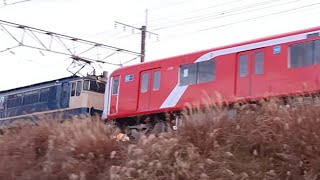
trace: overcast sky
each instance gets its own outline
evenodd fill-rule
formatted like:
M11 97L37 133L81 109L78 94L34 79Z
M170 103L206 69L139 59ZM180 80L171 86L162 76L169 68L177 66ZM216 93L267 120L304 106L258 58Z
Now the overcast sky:
M0 1L0 5L9 4L0 8L0 20L12 22L58 33L85 39L134 51L140 51L140 35L138 31L133 32L129 27L124 30L121 25L114 26L114 21L118 21L138 27L145 25L145 10L148 9L147 22L149 31L159 34L159 42L154 34L147 38L146 55L146 60L149 61L172 56L252 39L320 25L320 0L226 0L222 1L212 0L32 0L27 2L10 5L20 0ZM68 57L26 48L21 47L0 53L0 90L8 89L48 80L71 75L66 69L71 62ZM11 46L13 42L0 30L0 51ZM104 65L101 69L111 71L117 67ZM131 63L139 63L138 59Z

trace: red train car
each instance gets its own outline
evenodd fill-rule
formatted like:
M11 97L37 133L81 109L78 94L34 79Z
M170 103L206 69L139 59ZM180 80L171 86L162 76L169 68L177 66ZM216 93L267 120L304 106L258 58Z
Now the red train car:
M220 47L202 51L139 64L118 69L111 74L109 80L109 88L106 89L105 100L105 106L103 119L113 120L122 126L129 127L129 129L146 129L148 122L152 119L164 119L164 112L172 112L177 114L184 107L187 102L191 103L199 101L201 97L210 97L213 101L217 100L216 91L222 96L223 100L230 103L245 100L264 98L272 96L286 96L298 93L313 93L320 92L320 27L307 29L293 32Z

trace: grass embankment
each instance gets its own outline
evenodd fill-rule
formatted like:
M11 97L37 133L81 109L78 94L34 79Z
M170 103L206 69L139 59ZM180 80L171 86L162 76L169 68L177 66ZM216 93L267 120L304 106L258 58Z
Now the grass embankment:
M281 108L272 103L268 103L258 110L252 111L251 107L245 106L235 119L230 119L226 116L224 110L215 111L209 110L202 112L194 112L186 118L185 128L180 128L178 132L164 134L157 137L153 135L147 137L143 137L137 142L133 144L118 142L111 138L116 132L112 129L98 122L85 119L74 120L66 123L42 123L37 126L18 126L5 130L5 134L0 136L0 179L70 179L74 180L95 179L188 179L303 179L320 179L320 107L312 106L304 106L297 108Z

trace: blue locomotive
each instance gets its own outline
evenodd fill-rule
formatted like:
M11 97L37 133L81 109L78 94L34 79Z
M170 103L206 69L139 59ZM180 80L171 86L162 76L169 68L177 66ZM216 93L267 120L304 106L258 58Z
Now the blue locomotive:
M103 110L105 87L104 77L92 76L83 77L73 76L45 82L3 91L0 91L0 126L4 126L17 120L29 120L33 121L42 115L49 115L54 118L60 118L64 119L73 117L77 115L92 115L96 114L101 115Z

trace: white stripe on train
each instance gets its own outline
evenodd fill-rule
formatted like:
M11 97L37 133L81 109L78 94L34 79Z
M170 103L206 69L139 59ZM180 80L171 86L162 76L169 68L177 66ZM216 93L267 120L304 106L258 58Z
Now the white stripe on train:
M306 39L308 34L316 33L320 33L320 31L312 31L314 32L309 32L290 36L274 39L245 45L214 51L203 55L197 59L194 63L209 60L218 56L245 51L256 49L264 47L277 45L290 42ZM177 82L177 84L163 103L160 107L161 108L165 108L172 107L176 106L176 105L188 87L188 85L184 86L179 86L179 82Z

